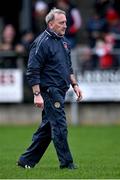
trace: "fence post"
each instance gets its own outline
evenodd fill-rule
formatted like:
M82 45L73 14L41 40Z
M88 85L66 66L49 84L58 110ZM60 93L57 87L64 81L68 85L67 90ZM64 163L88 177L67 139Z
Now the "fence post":
M71 111L72 123L73 125L77 125L79 121L78 116L78 103L76 102L72 102L71 105Z

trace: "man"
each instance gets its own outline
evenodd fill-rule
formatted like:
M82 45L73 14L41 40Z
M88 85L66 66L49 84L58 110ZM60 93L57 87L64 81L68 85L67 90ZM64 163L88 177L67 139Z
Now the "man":
M70 152L67 140L67 127L64 109L64 103L66 91L69 89L70 82L79 100L81 99L81 92L74 77L70 59L70 52L68 44L64 36L66 28L66 19L65 12L61 10L57 9L52 9L46 17L46 21L48 28L39 36L37 38L33 43L31 49L28 63L27 76L28 81L32 88L34 96L34 102L35 106L43 109L42 114L42 122L40 126L33 136L33 141L31 145L23 155L19 158L18 165L24 168L33 168L39 161L50 143L52 138L57 153L60 164L60 168L63 169L63 168L74 169L76 168L73 162L72 156Z

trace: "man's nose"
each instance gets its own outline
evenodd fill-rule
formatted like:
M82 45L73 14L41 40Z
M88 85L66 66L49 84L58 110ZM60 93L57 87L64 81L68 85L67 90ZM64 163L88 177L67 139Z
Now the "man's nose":
M67 28L67 26L65 22L64 24L64 28Z

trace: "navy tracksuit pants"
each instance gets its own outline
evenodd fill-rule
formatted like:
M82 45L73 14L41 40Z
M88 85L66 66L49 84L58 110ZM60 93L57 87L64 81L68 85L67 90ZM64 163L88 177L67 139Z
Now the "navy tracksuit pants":
M44 109L42 112L42 121L40 126L33 136L32 143L29 147L24 154L22 154L19 160L25 165L29 165L33 167L38 163L51 141L52 139L58 156L59 161L61 166L67 166L68 164L73 162L72 156L70 152L67 140L67 126L65 114L64 110L64 106L65 92L59 89L54 87L51 87L46 90L42 92L41 92L44 99Z

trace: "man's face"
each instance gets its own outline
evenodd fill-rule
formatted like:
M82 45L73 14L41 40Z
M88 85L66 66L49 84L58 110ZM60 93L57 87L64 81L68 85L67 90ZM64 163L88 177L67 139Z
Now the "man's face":
M61 36L63 36L65 33L66 27L67 29L66 23L67 19L66 21L66 16L63 14L57 14L56 12L54 20L52 20L49 24L49 28L57 34Z

